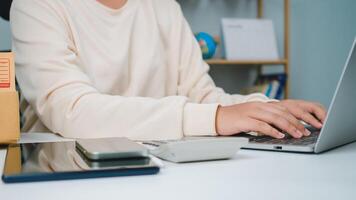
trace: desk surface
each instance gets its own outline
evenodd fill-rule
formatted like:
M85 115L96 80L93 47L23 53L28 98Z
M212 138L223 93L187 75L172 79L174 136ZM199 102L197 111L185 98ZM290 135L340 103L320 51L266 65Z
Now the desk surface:
M25 199L29 200L50 199L83 199L87 200L94 199L170 199L221 199L225 200L230 199L289 199L314 199L356 199L356 142L318 155L308 154L283 153L247 150L241 150L232 160L179 164L166 163L158 175L127 177L101 178L95 179L48 182L9 184L0 183L0 199ZM61 140L61 137L54 137L42 134L32 134L22 138L22 142L35 141ZM6 152L3 148L0 152L0 169L2 171Z

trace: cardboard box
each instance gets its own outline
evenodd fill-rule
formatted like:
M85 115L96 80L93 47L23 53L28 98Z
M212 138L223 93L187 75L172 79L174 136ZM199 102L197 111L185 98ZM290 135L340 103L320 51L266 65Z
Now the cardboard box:
M0 117L0 144L16 143L20 136L19 108L19 102L18 93L14 91L11 91L7 92L0 92L0 112L1 110Z
M15 80L14 55L10 52L5 53L0 53L0 144L6 144L13 143L17 142L20 136L19 108L19 97L16 91Z

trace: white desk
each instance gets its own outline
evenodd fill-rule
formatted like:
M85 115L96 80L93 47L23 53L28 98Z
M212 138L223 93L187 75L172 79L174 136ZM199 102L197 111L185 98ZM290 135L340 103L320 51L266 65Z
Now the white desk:
M10 184L0 183L0 199L18 199L35 200L44 199L48 200L63 199L85 200L94 199L119 199L123 200L130 199L179 199L183 200L188 199L200 200L217 199L221 200L236 199L271 199L275 200L282 199L299 199L303 200L310 199L316 200L339 199L356 199L356 142L319 155L283 153L242 150L232 160L196 163L182 164L166 163L158 175L105 178L63 181L30 183ZM23 139L23 141L38 140L58 140L60 137L45 137L34 135ZM2 171L6 150L0 150L0 170Z

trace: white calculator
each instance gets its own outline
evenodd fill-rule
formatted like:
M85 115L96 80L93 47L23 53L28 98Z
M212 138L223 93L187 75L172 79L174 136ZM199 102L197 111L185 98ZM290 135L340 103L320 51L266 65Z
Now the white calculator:
M178 163L183 162L205 161L210 160L214 160L227 159L231 158L236 155L237 151L244 145L248 144L248 139L239 137L186 137L179 140L150 141L142 142L150 149L150 153L155 156L165 160Z

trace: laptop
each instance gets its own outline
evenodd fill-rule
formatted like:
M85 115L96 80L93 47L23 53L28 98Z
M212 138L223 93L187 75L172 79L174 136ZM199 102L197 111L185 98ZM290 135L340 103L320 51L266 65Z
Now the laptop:
M356 37L351 49L337 86L330 105L324 125L321 130L316 130L311 127L307 128L313 133L309 136L300 139L296 139L286 135L287 137L283 139L277 139L267 136L256 137L243 135L250 139L248 144L243 148L252 149L280 151L302 152L319 153L355 141L356 141L356 102L355 104L356 95Z

